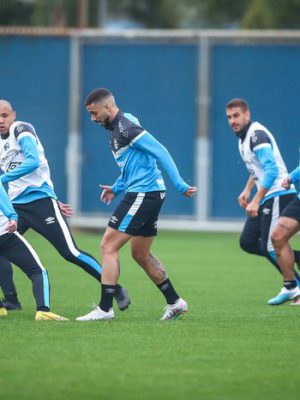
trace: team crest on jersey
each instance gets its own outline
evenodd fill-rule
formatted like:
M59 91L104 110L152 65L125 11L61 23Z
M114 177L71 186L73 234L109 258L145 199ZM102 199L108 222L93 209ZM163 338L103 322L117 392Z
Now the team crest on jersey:
M253 135L251 138L252 142L255 143L257 142L258 138L257 136Z
M22 125L18 125L17 128L16 128L19 133L20 133L24 130L24 126Z
M8 150L10 146L9 143L6 143L4 146L4 150L7 151Z

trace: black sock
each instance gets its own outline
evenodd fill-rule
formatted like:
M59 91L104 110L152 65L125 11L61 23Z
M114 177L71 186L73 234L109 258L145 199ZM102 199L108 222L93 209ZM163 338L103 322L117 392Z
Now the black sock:
M293 281L284 281L284 287L288 290L294 289L296 286L297 288L297 284L296 280L291 280Z
M112 308L114 293L115 295L116 285L108 285L102 284L102 291L101 296L100 307L103 311L108 312L110 308Z
M41 307L37 307L37 311L49 312L50 310L51 309L45 306L39 306Z
M162 293L164 295L166 299L168 304L173 304L179 299L179 295L178 295L173 287L173 286L169 279L166 279L165 281L158 285L157 286Z
M5 298L6 300L12 302L10 303L19 304L19 301L16 293L12 293L8 294L5 294Z

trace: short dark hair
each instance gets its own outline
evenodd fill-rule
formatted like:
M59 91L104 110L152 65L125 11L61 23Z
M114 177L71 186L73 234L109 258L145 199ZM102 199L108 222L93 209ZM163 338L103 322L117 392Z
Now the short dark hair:
M249 111L249 106L247 102L244 99L240 98L235 98L231 100L226 104L226 109L229 108L239 107L241 108L243 112L248 111Z
M104 88L97 88L90 93L86 99L85 104L85 106L88 106L93 103L96 103L105 99L111 96L112 96L112 94L108 89Z

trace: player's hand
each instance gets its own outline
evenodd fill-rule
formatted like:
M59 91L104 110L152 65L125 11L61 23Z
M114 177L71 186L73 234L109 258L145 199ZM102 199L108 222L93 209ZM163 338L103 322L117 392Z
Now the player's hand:
M188 197L192 197L196 192L197 191L197 187L189 187L184 193L183 192L184 196Z
M8 223L7 227L7 231L8 233L12 233L16 231L17 229L17 221L15 220L10 220Z
M112 189L112 186L100 185L99 185L103 190L101 194L100 199L102 202L108 204L106 205L110 205L112 201L115 197L115 195Z
M258 216L259 203L258 205L257 203L252 201L246 207L246 213L248 217L254 217Z
M239 195L238 200L239 205L243 208L246 208L249 202L250 193L248 191L244 191Z
M59 201L57 202L59 207L59 208L61 212L64 217L71 217L73 215L73 211L72 207L68 204L63 203Z
M286 189L288 190L288 188L289 190L292 182L290 178L291 177L286 177L282 182L282 186Z

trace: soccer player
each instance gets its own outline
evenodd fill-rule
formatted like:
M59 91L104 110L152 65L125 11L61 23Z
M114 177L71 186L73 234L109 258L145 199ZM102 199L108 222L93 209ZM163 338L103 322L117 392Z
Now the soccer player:
M50 288L48 274L46 270L43 266L37 254L30 245L17 231L17 224L18 216L13 208L11 203L0 181L0 253L2 257L19 266L32 282L33 292L35 298L37 310L35 320L66 321L67 319L50 311ZM0 300L0 317L6 316L8 312Z
M78 249L63 215L67 216L71 214L71 209L66 205L58 202L50 176L50 171L43 147L33 126L29 123L16 120L16 113L9 102L5 100L0 100L0 165L4 173L0 178L3 183L8 183L8 194L19 217L18 231L23 235L30 227L48 240L66 260L80 267L101 283L101 266L92 256ZM0 255L0 285L6 297L1 301L7 309L21 309L13 279L12 266ZM131 304L126 289L118 285L115 293L115 297L121 310L125 309Z
M242 99L233 99L227 103L226 110L227 119L229 124L239 140L239 150L242 158L249 172L250 176L244 189L237 199L241 207L245 208L248 217L240 237L240 245L242 249L249 253L266 257L281 273L281 269L277 259L271 239L271 235L280 215L285 207L296 198L296 191L293 185L287 190L282 188L281 183L287 173L286 167L274 138L267 128L262 125L258 122L252 122L249 107L246 101ZM290 299L296 297L300 294L300 290L294 280L287 280L284 284L290 295ZM282 300L279 296L268 301L269 305L281 304ZM251 189L256 185L257 189L256 193L250 201ZM299 252L294 252L299 263L300 256Z
M162 264L151 252L151 246L157 233L157 223L159 212L164 201L166 189L162 175L157 166L157 160L164 169L179 192L189 198L197 191L196 187L192 187L183 181L172 158L166 148L162 145L149 133L141 127L137 118L130 114L121 112L117 106L113 95L109 90L101 88L93 91L86 100L85 105L91 116L91 120L108 130L110 145L115 159L121 170L121 174L112 186L99 185L103 188L101 200L108 204L121 192L125 190L125 197L118 205L109 222L101 242L102 262L102 291L100 305L86 315L76 318L80 321L101 320L110 320L114 318L112 302L120 272L119 257L119 250L130 240L132 257L139 264L165 297L167 305L161 320L175 319L181 314L188 310L188 305L177 293L171 283Z
M293 298L292 304L296 305L300 305L300 297L295 297L294 293L296 290L297 284L294 270L295 256L289 244L289 239L299 231L300 227L300 192L296 198L291 201L283 211L273 232L271 238L282 270L284 281L284 285L277 297L281 303L288 301ZM299 166L289 174L288 177L283 180L282 185L286 190L290 189L291 184L299 183L300 179L300 166ZM286 286L286 282L291 282L290 286Z

